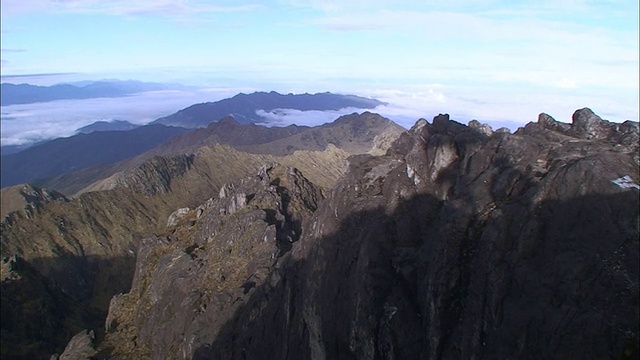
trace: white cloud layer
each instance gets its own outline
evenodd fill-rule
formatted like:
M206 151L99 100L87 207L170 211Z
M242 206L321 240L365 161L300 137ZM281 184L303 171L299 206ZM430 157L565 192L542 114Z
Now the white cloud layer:
M65 100L42 103L1 106L1 145L23 145L54 138L70 136L79 128L97 121L125 120L135 124L145 124L158 118L169 115L181 109L196 103L219 100L227 96L232 90L226 89L218 91L162 91L148 92L126 97L77 100Z
M367 111L363 109L353 108L344 108L339 110L323 111L314 110L304 111L293 109L275 109L270 111L260 110L255 112L266 120L261 123L257 123L260 125L280 127L294 124L300 126L318 126L327 123L332 122L341 116L354 113L359 113ZM376 109L368 109L371 111L376 111Z
M638 109L625 105L625 99L614 101L595 95L589 98L568 93L560 98L553 94L518 91L506 93L490 89L480 92L470 89L456 88L439 84L432 84L401 89L381 88L364 89L353 94L374 98L389 104L371 109L347 108L335 111L304 111L289 109L278 109L270 111L258 110L257 114L266 119L262 124L269 126L286 126L292 124L304 126L315 126L333 121L342 115L369 110L392 120L408 129L420 118L430 121L440 113L449 113L452 119L465 124L472 119L489 124L494 128L506 127L513 131L531 121L536 121L539 113L544 112L563 122L571 122L571 116L575 110L588 106L604 119L617 122L628 120L638 121ZM1 145L21 145L54 138L69 136L78 128L100 120L125 120L137 124L145 124L160 117L168 115L193 104L231 97L241 91L248 93L255 89L246 89L217 87L202 89L198 91L168 91L150 92L127 97L78 100L67 100L33 104L2 106Z

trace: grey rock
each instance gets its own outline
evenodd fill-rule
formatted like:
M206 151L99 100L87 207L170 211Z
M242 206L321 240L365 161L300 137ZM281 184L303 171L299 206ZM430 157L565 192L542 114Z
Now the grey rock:
M588 108L584 108L575 111L572 118L573 122L569 133L582 138L589 139L604 139L611 136L612 128L614 125L604 121L599 116L595 114Z
M468 124L468 127L475 129L488 136L492 135L493 131L491 126L485 123L481 124L481 123L474 119L475 120L471 120Z
M541 113L538 117L538 124L544 129L564 133L570 129L571 129L571 125L566 123L559 122L549 115L545 113Z
M276 287L278 283L278 261L286 255L301 235L301 222L315 211L322 196L320 190L303 177L298 170L271 163L262 169L258 175L224 186L219 197L208 201L200 207L203 213L186 235L182 235L180 224L172 234L173 242L166 243L155 237L144 239L140 247L131 292L112 299L106 324L109 336L119 340L122 351L135 353L135 348L144 346L150 350L145 355L155 359L176 358L189 358L199 348L214 341L224 323L233 319L234 311L243 306L259 288ZM123 341L133 330L136 340Z
M83 330L72 338L62 354L56 359L63 360L91 360L97 353L94 344L95 336L93 331Z
M168 218L166 227L172 227L177 225L179 221L185 217L191 210L190 208L186 207L185 208L181 208L173 212Z

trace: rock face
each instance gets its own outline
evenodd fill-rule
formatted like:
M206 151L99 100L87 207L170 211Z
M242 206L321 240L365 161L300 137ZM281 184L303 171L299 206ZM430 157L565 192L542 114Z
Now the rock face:
M95 335L93 331L83 330L72 338L62 354L59 357L55 355L50 360L89 360L94 359L94 357L97 353L94 346Z
M639 260L638 134L638 123L610 124L584 109L576 111L572 124L559 123L547 115L512 134L467 127L439 114L430 124L422 120L395 142L385 156L351 156L347 173L323 202L318 190L294 169L278 166L266 167L259 175L222 189L218 198L203 204L202 213L183 214L168 234L145 239L136 261L136 271L131 292L113 297L107 320L107 338L99 346L102 356L113 358L240 359L429 359L638 358Z
M35 212L39 211L43 204L56 200L67 201L63 194L45 189L32 186L27 184L13 186L0 189L2 207L0 211L0 216L4 217L11 212L20 210L24 211L25 215L30 216Z
M160 193L165 194L169 192L172 179L184 175L189 169L193 162L194 155L180 155L182 156L164 157L157 156L144 163L138 167L129 171L126 175L117 180L113 187L122 187L130 189L135 192L144 194L150 196Z
M190 214L183 214L178 221L165 235L144 239L140 248L131 292L113 297L106 322L107 337L101 348L106 355L115 358L188 358L198 349L215 340L225 322L231 319L235 311L241 308L257 289L277 285L278 281L270 275L281 259L301 236L301 222L315 211L322 196L320 190L303 177L296 169L277 165L267 165L257 175L223 187L218 197L211 199Z

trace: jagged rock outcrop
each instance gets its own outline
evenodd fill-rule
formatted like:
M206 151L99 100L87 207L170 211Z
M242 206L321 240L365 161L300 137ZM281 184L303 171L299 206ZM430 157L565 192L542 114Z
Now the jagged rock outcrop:
M537 124L529 124L527 131L536 131L532 129L538 127L580 139L587 139L600 140L605 142L617 144L619 149L630 152L635 152L635 158L638 159L637 152L640 145L639 130L638 122L628 120L622 123L613 123L602 119L589 108L585 108L575 111L572 117L572 124L562 123L557 121L547 114L540 114Z
M620 124L608 123L584 109L575 112L573 124L559 123L546 114L513 134L458 124L442 114L430 124L422 119L398 139L384 156L359 155L349 158L348 171L323 201L319 189L291 167L267 165L255 176L222 184L275 159L267 156L247 157L230 148L203 148L183 172L156 173L160 191L148 196L122 188L83 195L71 201L48 201L30 218L18 211L2 220L2 358L44 358L65 348L59 343L84 329L94 330L98 336L97 358L255 359L566 358L638 358L639 181L638 124L630 121ZM327 154L305 153L303 173L326 181L330 189L338 176L320 177L329 162L341 165L346 156L333 150ZM98 325L104 321L107 333L103 340ZM293 165L293 158L281 156L278 160ZM156 234L139 240L143 232Z
M276 284L277 280L269 276L281 257L288 252L301 235L301 222L315 211L322 196L320 190L303 177L297 169L278 165L265 165L257 175L223 186L217 198L213 198L191 213L183 214L178 224L165 235L144 239L138 254L137 265L131 292L117 296L112 300L106 324L107 338L101 347L106 356L117 358L188 358L198 348L215 340L221 327L252 295L255 289Z
M94 345L95 335L93 331L83 330L72 338L62 354L59 356L53 355L50 360L92 360L97 353Z
M637 123L611 125L579 109L572 125L559 123L546 115L512 134L503 131L488 134L452 121L445 115L436 116L432 124L422 120L396 141L384 157L362 155L350 157L348 172L313 214L316 202L306 191L291 188L312 188L303 180L275 183L272 176L255 192L246 187L231 188L207 210L204 218L177 226L171 237L147 239L137 259L135 280L131 292L112 299L108 337L102 351L111 348L114 358L141 355L153 358L218 359L282 359L599 358L634 358L638 356L639 246L638 220L639 216L637 144L628 140L638 136ZM286 215L293 203L306 215ZM290 194L287 208L284 194Z
M33 212L39 210L45 203L56 200L63 201L67 201L64 195L56 191L52 191L27 184L23 184L4 188L0 190L2 206L0 212L0 217L4 217L11 212L16 211L23 210L26 216L32 216Z

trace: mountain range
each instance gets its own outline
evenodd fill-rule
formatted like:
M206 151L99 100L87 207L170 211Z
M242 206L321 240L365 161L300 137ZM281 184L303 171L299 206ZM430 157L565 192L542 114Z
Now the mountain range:
M639 123L609 123L586 108L575 111L571 123L560 122L545 113L513 134L471 121L466 127L441 113L430 122L420 118L408 132L375 113L347 114L324 126L272 128L240 122L231 117L183 133L123 161L64 174L51 181L71 190L57 192L26 184L2 189L3 217L0 223L2 333L0 350L4 359L96 358L101 359L286 359L599 358L633 359L639 356L638 308L640 273L639 212ZM5 203L15 204L13 211L4 212Z
M115 179L128 170L134 169L150 159L159 156L168 157L186 154L196 154L202 152L204 148L220 145L228 145L240 151L259 155L282 156L292 155L299 156L296 152L309 151L322 153L326 151L332 154L332 149L339 150L337 156L343 160L349 155L355 154L384 152L390 144L404 129L387 119L376 114L364 113L360 115L354 114L341 117L334 122L317 127L299 127L294 125L282 128L273 128L252 124L240 124L230 117L224 118L219 122L213 123L205 129L196 129L171 138L154 148L127 159L109 164L92 166L78 171L71 172L50 178L34 180L35 185L57 190L69 196L91 190L111 188ZM305 168L305 163L296 165ZM329 174L336 172L328 170Z
M174 122L182 127L164 126L156 121L147 126L137 127L127 122L97 122L77 130L77 135L45 142L16 153L5 154L0 165L2 187L28 182L38 186L53 188L70 196L93 182L128 168L136 166L154 155L170 155L197 151L200 146L222 143L250 152L277 155L287 155L296 150L324 150L330 142L351 154L369 151L372 146L386 146L390 140L403 129L386 119L370 114L356 119L347 117L334 124L327 124L314 129L302 126L272 127L239 124L235 119L226 115L227 121L217 122L222 118L215 118L207 128L194 130L185 135L190 123ZM327 93L310 95L282 95L273 92L265 93L241 94L230 99L210 104L213 108L230 103L235 107L252 109L256 106L274 106L278 104L300 110L311 108L321 108L320 104L327 101L323 108L341 107L348 104L378 104L376 100ZM161 143L178 134L184 134L158 147ZM391 130L390 136L384 135L386 130ZM273 142L287 137L278 144ZM117 163L129 159L124 165ZM188 111L191 107L177 113Z
M129 158L151 149L173 136L186 132L187 129L156 124L141 127L128 131L102 131L76 135L68 138L60 138L34 146L17 153L2 156L0 176L2 187L28 182L36 182L40 179L49 178L103 164L108 164Z
M87 134L98 131L123 131L132 130L140 126L129 122L124 120L115 120L111 121L97 121L91 124L82 127L77 129L75 133L78 134Z
M289 94L285 95L273 91L269 92L257 92L250 94L241 93L231 98L218 101L194 105L179 111L172 115L155 120L153 123L190 128L204 127L226 116L231 116L241 123L266 123L266 119L256 112L260 110L268 112L278 109L294 109L302 111L319 110L319 111L338 110L346 108L365 109L370 109L386 104L378 100L349 95L344 95L328 93L304 94Z
M130 80L128 81L108 80L77 83L59 84L48 86L41 86L26 84L20 84L2 83L0 86L0 102L3 106L71 99L85 99L105 97L121 97L147 91L182 89L187 87L180 85L143 82Z

